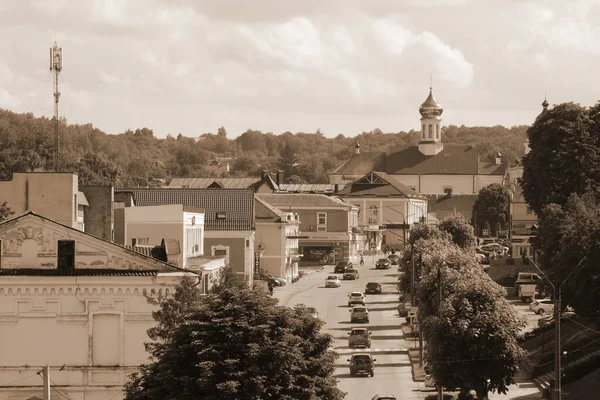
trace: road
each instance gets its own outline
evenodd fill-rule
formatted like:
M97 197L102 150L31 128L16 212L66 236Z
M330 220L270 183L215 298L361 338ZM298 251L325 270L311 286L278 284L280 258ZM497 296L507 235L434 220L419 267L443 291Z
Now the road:
M341 288L324 288L325 277L333 273L333 266L326 266L324 270L305 277L292 287L277 288L275 296L280 298L285 305L292 306L299 303L315 307L326 324L323 329L334 337L334 348L340 355L336 363L337 367L334 376L339 380L338 387L348 393L346 400L357 400L370 399L376 394L393 394L398 399L424 399L424 394L419 392L419 384L412 381L411 368L406 350L410 344L405 341L400 330L401 320L397 314L398 296L396 289L397 277L396 266L386 270L375 270L368 259L363 267L358 266L360 276L358 280L342 281ZM351 324L347 296L351 291L363 291L367 282L380 282L383 286L383 293L379 295L367 295L367 304L370 314L370 324L359 323ZM375 360L375 377L350 377L347 359L353 353L366 353L372 354ZM370 349L349 349L347 332L354 326L367 326L372 333L372 345Z

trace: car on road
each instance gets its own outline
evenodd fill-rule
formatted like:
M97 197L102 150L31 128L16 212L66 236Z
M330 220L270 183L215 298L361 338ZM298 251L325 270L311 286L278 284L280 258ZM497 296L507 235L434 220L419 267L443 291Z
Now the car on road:
M284 286L288 283L285 279L276 277L271 274L261 274L261 276L260 276L262 280L266 280L273 283L276 286Z
M326 288L331 287L339 287L341 286L341 282L338 276L336 275L330 275L329 277L328 275L325 281L325 286Z
M359 278L359 271L353 268L347 268L343 274L343 279L346 280L355 280Z
M388 258L390 261L392 265L398 265L400 258L397 254L392 254L388 256Z
M351 323L360 322L370 323L369 322L369 312L366 306L356 306L349 310L351 314Z
M371 400L397 400L395 396L391 395L380 395L376 394Z
M497 243L492 243L488 244L485 244L481 246L479 246L479 249L488 252L492 252L494 251L502 255L507 255L509 251L509 248L501 245Z
M554 310L554 304L553 300L549 298L544 298L546 299L542 299L536 300L531 303L530 304L529 308L537 314L539 315L543 315L548 312L548 313L552 313Z
M351 358L346 361L350 361L350 375L355 376L360 374L364 374L369 375L372 377L374 376L374 363L376 360L369 354L364 354L353 354Z
M357 292L351 292L348 296L348 307L350 307L356 304L359 304L364 306L365 304L366 298L365 300L365 295L361 292L355 291Z
M374 282L370 282L366 284L365 289L365 294L381 294L382 292L382 286L380 283Z
M387 269L391 268L391 261L387 258L381 258L377 260L375 266L376 269Z
M368 331L367 328L354 328L348 333L349 337L348 341L348 345L350 348L357 347L364 347L371 348L371 332Z
M353 267L353 265L351 262L347 261L341 261L337 263L334 268L334 273L343 273L348 269Z

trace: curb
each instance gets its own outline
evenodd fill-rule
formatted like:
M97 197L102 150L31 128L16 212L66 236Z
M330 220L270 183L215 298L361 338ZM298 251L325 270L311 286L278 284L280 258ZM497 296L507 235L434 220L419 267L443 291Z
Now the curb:
M418 349L410 349L410 346L407 353L411 366L411 370L412 380L415 382L425 382L425 374L423 368L419 368L418 366L419 360L418 362L418 354L416 359L415 360L414 352L416 351L418 353ZM405 341L410 341L410 338L407 337L407 334L413 333L408 323L402 323L401 328L402 334ZM416 376L416 370L420 369L423 370L423 378Z

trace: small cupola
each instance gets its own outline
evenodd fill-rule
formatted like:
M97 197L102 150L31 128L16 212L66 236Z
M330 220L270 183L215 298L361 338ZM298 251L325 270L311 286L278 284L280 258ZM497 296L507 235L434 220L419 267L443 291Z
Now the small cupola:
M357 141L355 145L355 153L356 155L360 154L360 145L358 141Z
M498 151L495 158L495 162L498 166L499 165L502 163L502 157L500 152Z

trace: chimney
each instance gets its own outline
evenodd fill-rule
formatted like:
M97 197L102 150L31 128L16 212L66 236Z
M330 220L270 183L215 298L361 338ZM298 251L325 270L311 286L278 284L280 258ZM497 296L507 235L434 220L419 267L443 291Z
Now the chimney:
M338 193L339 191L339 184L335 184L334 189L334 193Z
M278 186L284 183L283 181L284 177L284 173L283 170L277 170L276 175L276 183Z
M261 181L264 181L266 177L267 173L267 171L266 170L262 170L261 173Z
M498 165L500 165L502 162L501 154L498 150L495 160L495 163Z
M355 145L355 153L356 155L360 154L360 145L358 141L357 141Z

